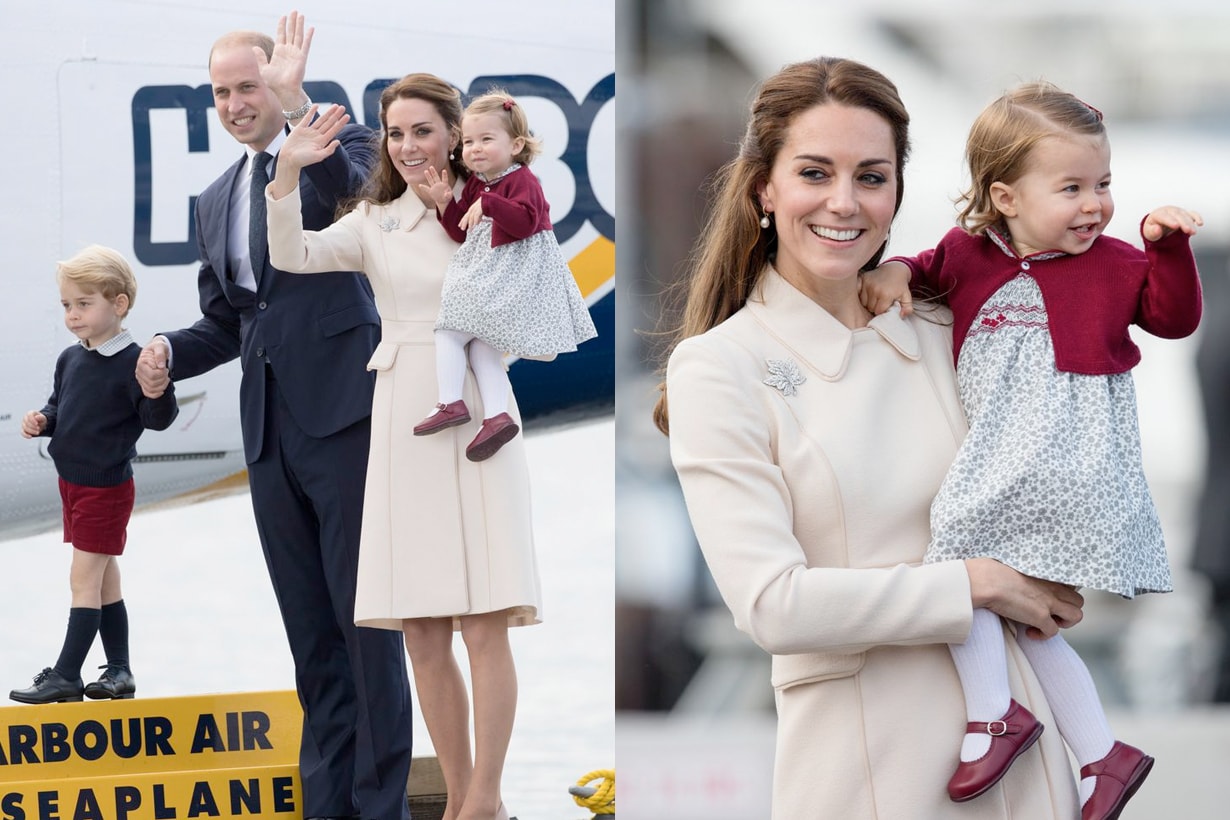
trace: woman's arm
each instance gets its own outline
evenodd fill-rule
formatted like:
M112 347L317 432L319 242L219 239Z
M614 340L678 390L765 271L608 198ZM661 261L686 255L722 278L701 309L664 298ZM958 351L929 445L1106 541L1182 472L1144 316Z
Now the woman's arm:
M911 645L964 641L974 606L982 606L1054 634L1054 613L1068 623L1079 619L1079 610L1057 592L1006 567L956 562L869 568L809 566L805 551L793 532L794 507L816 503L818 499L795 497L777 462L767 407L746 390L746 369L733 359L735 346L719 354L712 345L691 339L679 346L669 363L667 378L671 423L671 450L697 538L719 589L738 626L770 653L855 652L879 645ZM835 519L831 526L840 531L845 522Z

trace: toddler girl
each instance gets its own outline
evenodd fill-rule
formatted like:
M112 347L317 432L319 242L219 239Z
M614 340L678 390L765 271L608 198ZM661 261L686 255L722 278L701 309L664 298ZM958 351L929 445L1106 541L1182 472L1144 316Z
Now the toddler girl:
M954 313L954 356L969 432L932 506L932 539L925 562L989 556L1033 577L1115 592L1125 597L1172 589L1159 521L1143 473L1132 369L1141 357L1127 330L1132 323L1161 338L1181 338L1195 331L1201 315L1201 288L1188 239L1203 222L1198 214L1169 205L1150 212L1141 222L1145 251L1102 234L1113 214L1109 144L1100 112L1047 82L1022 85L988 106L973 124L965 150L972 186L963 196L959 223L936 248L911 259L892 259L863 279L863 302L878 313L899 299L908 313L911 286L944 296ZM1062 637L1036 640L1015 624L1016 637L1041 683L1062 735L1081 768L1082 820L1115 818L1148 774L1153 758L1114 739L1087 668ZM971 800L991 788L1043 730L1032 714L1010 699L1001 622L990 610L976 610L969 639L950 648L964 687L969 723L949 792L954 801Z
M595 327L554 235L541 185L527 166L541 150L540 141L531 134L523 110L509 94L496 90L476 98L466 109L461 124L463 161L472 173L456 201L447 177L428 167L424 189L435 201L441 223L454 240L462 242L446 273L435 337L439 397L435 409L414 428L414 435L427 435L471 420L470 413L461 397L467 360L474 373L485 416L480 430L465 451L472 462L490 458L520 430L506 411L510 385L503 362L503 353L548 361L559 353L574 351L579 343L596 336Z

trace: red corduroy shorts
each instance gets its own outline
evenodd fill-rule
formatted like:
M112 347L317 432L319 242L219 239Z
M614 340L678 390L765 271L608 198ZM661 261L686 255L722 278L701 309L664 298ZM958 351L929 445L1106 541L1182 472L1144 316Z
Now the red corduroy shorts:
M69 483L61 478L59 482L63 515L63 541L85 552L112 555L122 555L126 542L126 528L134 506L135 487L132 479L112 487L90 487Z

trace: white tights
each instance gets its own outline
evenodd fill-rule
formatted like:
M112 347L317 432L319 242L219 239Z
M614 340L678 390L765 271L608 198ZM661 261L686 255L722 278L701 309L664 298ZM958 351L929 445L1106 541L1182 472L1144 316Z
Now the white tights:
M1015 633L1017 641L1038 679L1055 719L1056 727L1081 767L1099 760L1111 751L1114 739L1088 668L1061 635L1045 640L1029 638L1025 626L1017 624ZM964 690L968 721L987 722L1001 718L1008 709L1010 697L1002 625L999 617L988 610L976 608L970 634L965 643L949 645ZM990 736L984 733L966 734L961 751L961 761L972 761L985 754L990 744ZM1082 804L1092 791L1094 778L1089 778L1081 782L1080 797Z
M507 411L510 385L504 365L502 353L474 335L451 330L439 329L434 332L435 341L439 403L447 404L461 399L467 365L473 370L483 408L484 418L489 418Z

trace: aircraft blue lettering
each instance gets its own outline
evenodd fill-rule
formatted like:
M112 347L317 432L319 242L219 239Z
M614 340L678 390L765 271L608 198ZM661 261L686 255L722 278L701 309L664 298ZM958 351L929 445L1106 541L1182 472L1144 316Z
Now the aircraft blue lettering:
M194 87L183 85L145 86L137 90L132 99L132 119L134 155L134 202L133 243L136 256L146 266L184 265L197 261L195 214L195 195L183 202L187 228L184 241L155 242L152 235L153 187L151 111L162 109L182 109L186 112L188 152L209 152L208 119L214 106L210 84ZM572 210L553 225L558 239L564 243L589 221L601 235L615 242L615 218L600 205L594 192L588 166L588 144L593 123L600 109L615 96L615 74L605 76L578 102L567 88L552 78L534 74L477 76L463 96L468 99L496 85L505 88L515 96L544 98L557 106L565 116L568 127L568 143L559 157L575 178L576 194ZM305 91L318 103L339 103L354 112L344 88L330 80L304 83ZM380 92L395 80L373 80L364 91L365 124L379 129L378 109Z

